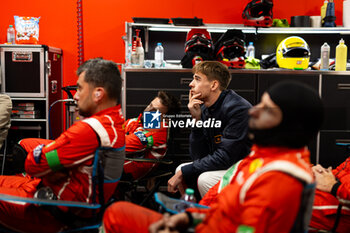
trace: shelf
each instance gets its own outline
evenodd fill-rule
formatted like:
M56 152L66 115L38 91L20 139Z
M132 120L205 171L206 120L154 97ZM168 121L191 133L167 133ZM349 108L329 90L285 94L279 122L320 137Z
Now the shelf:
M219 33L223 33L230 29L237 29L241 30L245 33L280 34L291 34L289 33L298 34L339 34L350 35L350 28L338 27L329 28L323 27L318 28L308 27L289 27L285 28L277 27L264 28L246 27L241 24L206 24L203 26L177 26L170 24L154 24L132 23L126 23L126 26L137 27L146 27L150 31L156 31L179 32L187 32L193 28L206 29L210 32Z
M24 122L45 122L48 120L44 119L36 119L20 118L11 118L11 121Z
M43 97L11 97L12 100L19 101L17 100L26 101L46 101L47 98Z

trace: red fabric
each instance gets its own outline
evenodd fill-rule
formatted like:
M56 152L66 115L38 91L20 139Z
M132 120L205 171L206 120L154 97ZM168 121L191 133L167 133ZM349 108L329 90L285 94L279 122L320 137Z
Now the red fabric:
M330 194L322 191L316 190L314 203L312 216L310 226L317 229L328 230L332 229L336 218L336 214L339 202L338 198L343 199L349 203L343 207L339 224L337 228L337 232L342 233L348 233L350 230L350 172L350 157L336 168L332 171L336 178L342 183L339 187L337 193L337 198Z
M104 213L103 222L104 229L106 233L118 233L122 232L133 233L148 233L148 227L150 224L159 220L162 218L162 214L128 202L117 202L109 207Z
M127 156L133 157L133 153L139 152L143 154L142 158L147 158L158 159L163 158L165 154L167 149L167 127L166 129L162 125L160 129L144 129L142 125L141 119L142 113L138 118L130 119L126 121L125 126L125 130L126 134L125 138L126 142L126 150ZM147 174L151 169L156 167L157 163L143 162L126 161L124 165L124 173L131 174L134 179L137 179ZM152 143L147 143L139 137L141 137L139 133L144 133L144 139L149 140L154 142Z
M91 117L76 123L63 133L54 141L39 139L25 139L19 143L29 152L25 164L26 171L30 176L39 178L22 177L18 176L10 177L0 176L0 193L12 194L24 197L32 197L35 193L37 184L41 181L43 185L51 187L53 191L60 200L66 200L87 202L91 202L92 184L91 176L92 172L91 167L95 151L99 145L97 134L101 133L100 139L103 147L107 144L114 148L124 147L125 141L123 125L124 120L121 114L120 106L116 106L99 112ZM24 230L27 232L56 232L61 226L50 214L34 205L21 205L0 201L0 219L1 223L13 229ZM48 165L46 158L46 153L54 151L56 150L60 162L65 169L63 171L53 172ZM39 164L34 159L33 148L41 144L47 145L43 148ZM105 197L108 198L113 194L117 184L105 186ZM51 224L52 220L52 227L47 228L47 224ZM92 129L93 125L98 125L95 130ZM20 220L21 224L17 224Z
M309 160L309 153L306 149L294 150L283 148L259 148L253 145L252 153L239 164L237 173L228 186L226 186L212 203L209 210L191 208L187 211L206 213L207 216L203 222L197 226L196 232L235 232L239 226L243 224L255 228L255 233L278 233L289 232L293 224L299 209L301 193L304 188L300 181L282 172L273 171L267 172L258 177L247 190L244 200L240 203L240 196L242 187L250 176L256 173L261 168L277 160L290 162L302 169L308 177L312 179ZM117 232L129 232L134 226L136 220L140 225L145 224L147 226L137 226L137 230L146 229L152 221L148 219L155 214L152 212L140 213L138 208L131 204L122 204L129 211L121 216L119 212L112 212L115 210L109 209L108 216L104 218L104 223L107 229L106 233ZM258 161L262 163L255 163Z
M2 201L0 201L0 224L11 229L16 231L32 233L45 232L49 233L52 232L57 232L63 227L61 223L56 220L51 214L42 208L35 205ZM23 177L19 176L0 176L0 193L5 194L13 195L23 197L33 197L36 187L39 183L40 179L36 178L32 178L28 176Z
M209 190L199 202L199 204L203 205L208 206L216 200L218 194L218 190L220 183L219 181L218 183L209 189Z

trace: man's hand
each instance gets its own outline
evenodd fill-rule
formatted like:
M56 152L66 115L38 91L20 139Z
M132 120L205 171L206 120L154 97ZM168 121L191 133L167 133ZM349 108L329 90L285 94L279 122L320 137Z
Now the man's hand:
M189 221L189 220L186 213L182 213L170 216L167 212L166 214L164 214L162 219L154 223L149 226L149 232L152 233L177 233L184 230L188 227Z
M316 180L316 188L322 191L330 193L332 189L333 185L337 183L337 181L335 177L332 172L332 168L330 167L327 169L318 164L319 165L312 167L312 170Z
M179 171L172 177L168 180L168 192L173 193L177 192L178 190L179 192L179 187L177 186L181 185L183 179L182 172L181 170Z
M200 105L203 104L203 101L199 99L198 99L201 95L201 93L193 94L193 93L190 89L189 94L189 99L188 108L191 114L194 119L199 120L201 119L201 110Z

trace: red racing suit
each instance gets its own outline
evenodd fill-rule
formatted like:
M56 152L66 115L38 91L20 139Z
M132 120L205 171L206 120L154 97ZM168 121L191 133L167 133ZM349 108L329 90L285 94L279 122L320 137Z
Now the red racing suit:
M341 216L336 232L343 233L350 232L350 157L335 169L332 170L332 171L336 178L341 183L336 193L337 197L336 197L329 193L318 190L316 190L314 203L310 227L318 229L327 230L332 230L336 217L339 200L343 205L341 212Z
M309 152L306 148L300 149L293 149L277 147L259 147L254 145L249 156L244 159L238 164L230 182L217 196L208 209L199 209L193 208L187 209L187 211L205 213L206 215L204 221L197 226L195 231L200 233L225 232L243 232L268 233L279 233L290 232L299 210L301 195L304 187L300 179L310 184L314 181L310 167L309 156ZM123 232L146 232L149 225L161 218L161 214L131 204L122 202L112 205L105 213L103 222L106 233Z
M123 128L124 120L121 111L120 106L116 106L101 111L88 118L81 121L77 122L64 132L54 141L42 139L23 139L20 144L28 153L25 163L25 170L29 175L24 177L18 176L0 176L0 193L5 194L10 194L25 197L33 197L38 185L50 187L59 200L77 201L91 203L92 187L92 165L95 151L99 146L118 148L125 146L125 132ZM56 232L63 227L61 223L46 210L33 204L25 204L1 201L0 204L0 223L12 229L23 232ZM104 188L105 194L105 198L110 198L115 189L117 184L109 184Z
M137 118L130 119L125 122L125 129L126 151L127 157L133 157L133 154L137 156L142 154L142 158L161 159L165 154L167 150L167 128L163 127L162 123L160 129L144 129L141 120L142 114ZM144 162L126 161L124 165L124 173L132 175L133 179L137 179L145 175L153 168L157 165L156 163Z

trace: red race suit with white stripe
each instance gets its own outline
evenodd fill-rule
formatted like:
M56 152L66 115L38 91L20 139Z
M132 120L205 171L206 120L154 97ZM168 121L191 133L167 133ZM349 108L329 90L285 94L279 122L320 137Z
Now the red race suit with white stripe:
M137 118L130 119L125 122L125 131L126 149L125 149L127 157L132 157L141 155L142 158L159 159L163 158L167 150L167 128L163 126L163 122L159 129L144 129L141 120L142 114ZM157 163L128 161L126 160L124 167L124 172L127 174L131 174L134 179L137 179L147 174L149 171L157 166Z
M124 121L121 110L120 105L100 111L87 119L77 122L59 136L56 140L34 139L23 139L20 144L28 153L25 163L26 176L0 176L0 193L14 195L24 197L33 197L38 185L50 187L59 200L77 201L91 203L92 193L92 168L94 153L99 146L105 147L122 148L125 144L125 133L123 125ZM56 232L64 226L59 221L46 210L36 205L2 201L0 203L0 223L9 228L22 232ZM105 200L111 197L116 187L117 183L111 183L104 187Z
M310 185L314 181L310 166L309 157L310 153L306 148L298 149L292 149L280 147L259 147L254 145L249 156L243 159L233 170L227 184L219 192L216 198L213 198L209 209L190 208L185 211L192 212L205 213L204 221L199 224L195 229L195 233L211 233L215 232L230 233L234 232L259 233L289 233L291 230L299 210L302 193L304 186L300 179ZM104 216L104 224L105 232L109 233L122 232L147 232L148 226L163 217L158 213L130 203L121 202L114 204L107 209Z
M340 165L335 169L332 170L332 172L336 178L341 183L336 193L336 197L329 193L318 190L316 190L311 221L310 223L310 227L322 230L330 230L333 228L336 218L338 206L340 201L342 203L341 216L339 220L339 223L336 229L336 232L341 233L346 233L350 232L350 156Z

